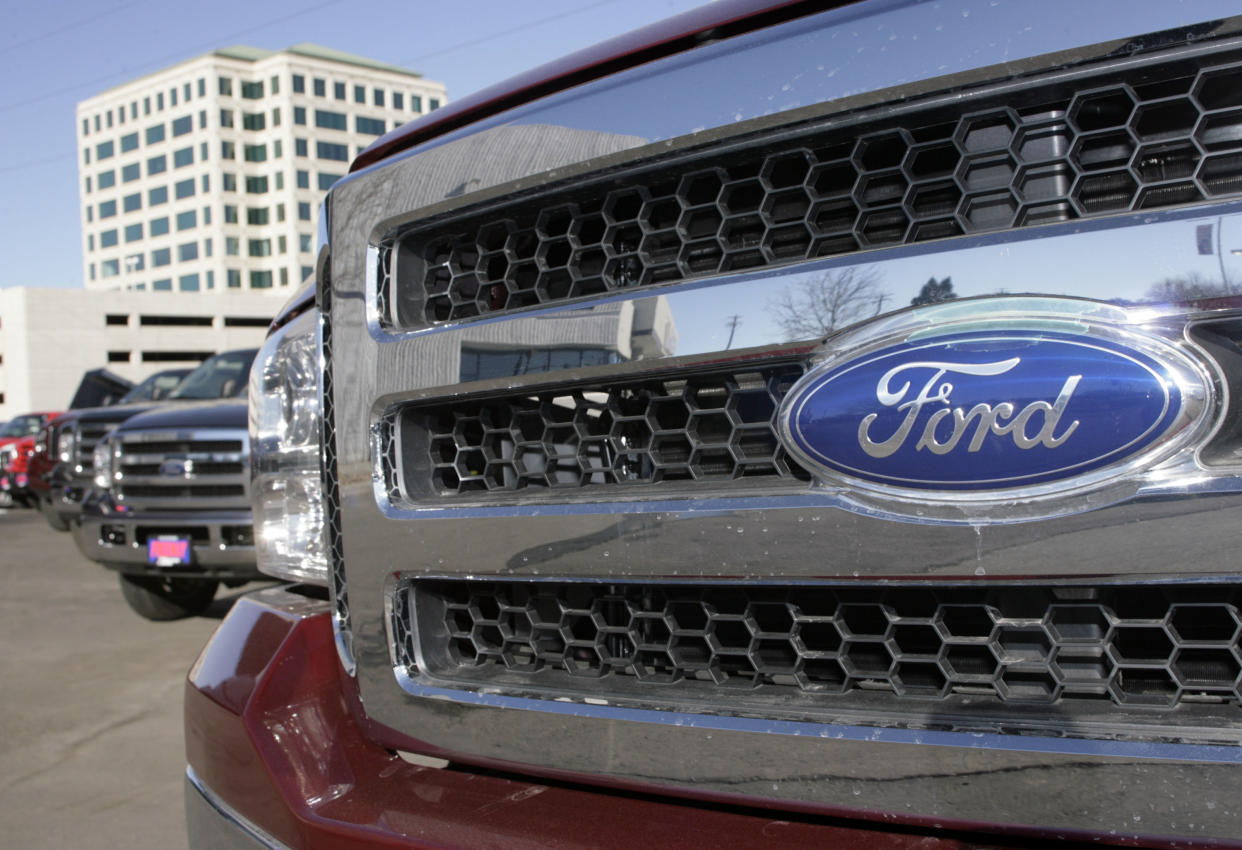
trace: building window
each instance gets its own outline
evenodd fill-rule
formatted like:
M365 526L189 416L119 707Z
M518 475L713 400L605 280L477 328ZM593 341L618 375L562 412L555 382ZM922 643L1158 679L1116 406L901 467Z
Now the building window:
M154 237L167 234L169 231L169 218L164 216L150 220L149 225L150 235Z
M322 97L326 96L326 80L319 78L313 78L313 94L318 97Z
M86 210L87 218L88 223L94 221L93 212L93 207L88 206Z
M285 204L281 203L276 205L276 218L277 222L285 222Z
M191 116L185 116L172 121L172 133L175 138L183 135L189 134L193 129Z
M365 86L361 85L354 85L354 102L358 104L365 104L366 100L365 93Z
M135 253L124 256L124 266L126 273L132 273L144 270L144 255L141 253Z
M393 91L392 96L393 108L399 110L404 109L404 96L402 92Z
M311 252L312 248L312 239L311 234L301 233L299 236L299 250L302 252Z
M279 127L281 124L281 116L280 107L272 108L272 127Z
M220 77L218 81L218 90L220 95L227 96L232 96L232 82L231 78L224 77Z
M196 210L189 210L176 214L176 230L181 231L197 227L197 214Z
M242 118L243 129L247 130L256 131L265 129L266 124L265 113L243 113Z
M142 203L141 192L126 195L122 200L122 205L123 211L127 213L137 211L142 208Z
M208 159L208 155L209 145L207 141L201 141L200 144L200 160L205 161Z
M195 186L193 178L186 180L177 182L174 186L174 195L176 199L180 199L195 196Z
M120 140L120 148L122 153L136 149L139 143L138 132L123 135Z
M232 128L234 125L233 111L226 109L220 109L220 124L221 128Z
M88 251L93 252L95 249L95 239L94 234L88 234Z
M184 243L178 246L178 260L181 262L186 262L198 259L198 243L193 241L192 242Z
M247 176L246 181L246 194L265 194L268 190L268 181L266 176Z
M232 173L222 173L222 189L226 192L233 192L237 191L236 175Z
M193 164L194 160L193 146L176 150L173 155L174 168L179 168L188 166Z
M226 236L226 255L231 256L235 256L239 255L239 238L232 236Z
M271 93L274 95L279 93L279 77L274 75L270 79L270 83Z
M147 128L145 131L145 140L147 145L158 143L164 141L165 137L165 128L163 124L158 124Z
M250 239L248 242L248 256L253 257L264 257L271 256L272 252L270 239Z
M265 225L269 224L269 211L267 207L247 207L247 223L250 225Z
M178 95L176 87L170 89L169 94L170 102L170 106L176 106L178 102Z
M373 105L379 107L385 106L385 93L383 89L379 88L375 88L373 91Z
M113 114L111 110L106 111L106 124L107 128L111 129L113 125Z
M151 176L165 172L167 169L166 158L164 154L147 159L147 175Z
M171 279L160 279L152 281L152 291L172 291L172 283Z
M129 318L128 314L106 314L105 319L106 326L128 326L129 322Z
M414 94L410 94L410 105L411 111L418 113L422 113L422 99L420 95Z
M288 280L288 269L283 267L280 270L280 282L281 286L287 286L289 281Z
M99 204L99 215L100 219L110 218L116 216L116 203L113 199Z
M82 118L82 135L86 136L90 134L89 123L89 118Z
M267 148L265 144L252 145L248 144L244 146L244 159L248 162L263 162L267 160Z
M205 96L205 78L199 78L197 82L197 91L200 98Z
M148 206L155 206L163 204L168 201L168 192L166 186L160 186L148 190Z
M260 99L264 96L264 85L261 80L256 82L242 82L240 87L241 95L243 99L255 100Z
M291 77L292 83L292 89L293 93L301 94L305 94L305 83L303 75L295 74Z
M279 254L283 255L287 253L287 238L284 234L277 237L277 250Z
M235 143L228 141L221 141L221 158L227 160L235 160Z
M166 266L171 264L171 251L167 248L162 248L151 251L151 256L152 266L156 268Z
M338 81L334 83L334 97L336 100L343 101L346 99L346 83Z
M282 157L283 150L282 141L283 140L277 139L273 141L273 158L278 159Z
M263 289L272 288L272 275L271 271L251 271L249 274L250 287L253 289Z
M325 110L315 110L315 125L320 128L327 129L341 130L343 131L347 130L347 116L343 113Z
M140 241L143 237L143 226L141 222L129 225L124 228L124 238L126 243L131 243L136 241Z
M115 170L110 170L99 172L97 182L99 189L103 190L115 186Z
M319 191L327 191L338 180L344 175L320 172L317 176Z
M115 247L119 241L118 230L114 228L102 231L99 235L99 242L101 248Z
M203 218L203 223L205 226L211 224L211 206L205 206L202 208Z
M381 119L377 119L360 116L356 116L355 121L355 128L358 133L373 135L382 135L385 131L385 121Z
M151 115L151 103L149 95L148 97L144 97L144 108L143 115Z
M187 82L184 85L184 100L188 102L191 100L191 83Z
M349 158L348 149L348 145L319 141L317 144L317 158L322 159L347 162Z
M132 163L123 167L121 172L122 176L122 181L126 183L136 181L140 176L140 163Z
M306 125L306 111L304 107L296 106L294 108L294 121L296 125Z
M199 275L195 273L186 275L180 276L178 282L178 287L180 291L199 291Z
M84 160L84 164L89 165L91 161L91 152L89 148L83 148Z
M111 141L107 141L96 144L96 160L102 160L110 158L114 155L114 143Z
M279 171L275 173L275 187L277 191L284 190L284 181L283 177L284 173L283 171Z
M295 138L295 155L299 157L304 157L308 156L308 143L306 139L302 138Z
M236 205L224 205L224 222L227 224L234 224L238 223L238 213Z
M104 260L100 265L100 273L102 278L105 279L119 275L119 259Z
M441 104L439 99L435 98L429 98L428 101L429 112L439 108Z
M206 129L207 125L207 110L199 110L199 129Z
M309 172L304 170L298 170L296 173L296 180L297 188L302 189L309 189Z
M306 202L298 202L298 219L304 221L312 221L311 212L311 205Z
M239 270L233 269L228 269L226 272L227 288L241 288L241 274Z

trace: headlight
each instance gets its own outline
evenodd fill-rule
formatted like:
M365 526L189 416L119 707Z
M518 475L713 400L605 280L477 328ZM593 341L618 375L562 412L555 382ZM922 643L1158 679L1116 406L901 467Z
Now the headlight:
M328 580L323 499L320 474L322 418L321 414L318 313L314 310L288 323L268 339L253 364L250 377L249 404L251 447L251 495L253 505L258 569L277 578L327 585Z
M101 490L109 490L114 482L116 470L116 455L114 442L106 436L95 445L93 453L93 459L94 485Z
M75 426L69 426L60 431L57 437L55 449L58 460L67 463L73 460L75 448L77 430Z

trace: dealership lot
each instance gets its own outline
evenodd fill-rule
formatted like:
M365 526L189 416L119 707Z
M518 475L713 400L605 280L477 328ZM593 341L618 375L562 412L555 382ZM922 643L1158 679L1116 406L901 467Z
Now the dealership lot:
M234 599L249 588L222 589L206 616L164 624L140 620L122 601L115 575L81 557L68 534L56 533L34 511L0 510L0 711L0 844L11 847L87 848L140 847L185 848L182 789L185 762L181 718L184 675Z

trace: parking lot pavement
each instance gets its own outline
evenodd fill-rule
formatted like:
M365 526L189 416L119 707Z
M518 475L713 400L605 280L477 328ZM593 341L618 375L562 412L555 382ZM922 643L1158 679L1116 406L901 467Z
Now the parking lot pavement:
M186 848L182 792L185 761L182 728L183 682L188 669L234 598L248 589L222 590L206 616L164 624L142 620L124 604L114 574L81 557L68 534L51 531L35 511L0 510L0 767L0 846L62 848Z

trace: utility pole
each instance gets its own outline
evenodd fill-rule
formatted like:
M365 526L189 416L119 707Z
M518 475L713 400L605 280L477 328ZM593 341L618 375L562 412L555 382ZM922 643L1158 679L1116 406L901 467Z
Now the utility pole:
M733 341L736 328L741 322L742 317L738 314L729 315L726 325L728 326L730 331L728 341L726 345L726 350L730 349Z

